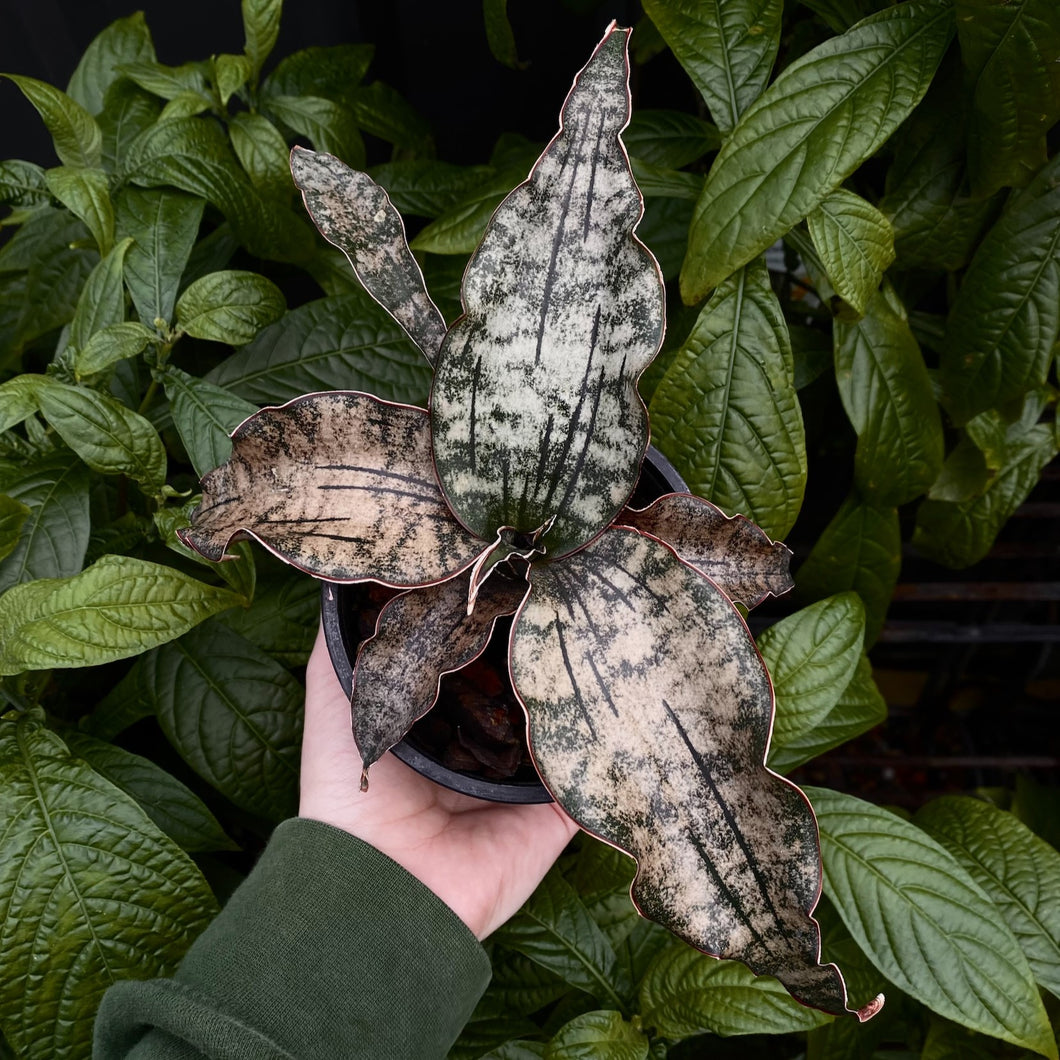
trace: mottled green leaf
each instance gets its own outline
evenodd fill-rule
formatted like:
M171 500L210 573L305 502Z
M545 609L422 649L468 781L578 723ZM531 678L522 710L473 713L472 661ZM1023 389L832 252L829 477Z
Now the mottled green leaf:
M923 831L890 812L848 795L817 788L807 790L818 816L825 869L825 888L851 934L883 975L933 1011L968 1028L1029 1048L1055 1060L1057 1052L1046 1014L1026 960L1010 930L1003 924L994 905L954 858Z
M0 74L15 83L38 112L52 138L56 153L62 165L89 168L99 167L101 160L102 135L99 127L90 113L79 103L54 86L31 77L8 74Z
M432 373L420 350L408 339L407 333L365 294L358 291L313 301L288 312L277 323L261 331L253 341L207 374L206 378L259 405L279 403L312 391L348 388L367 391L385 400L426 406Z
M548 1044L544 1054L544 1060L647 1060L649 1053L649 1041L639 1027L625 1020L621 1012L613 1010L602 1010L583 1013L563 1025Z
M941 419L923 358L907 322L883 293L873 295L861 320L852 323L837 319L834 326L836 377L842 403L858 436L855 458L855 479L862 496L881 507L900 505L925 492L937 476L943 464L943 437Z
M8 1042L27 1060L87 1056L95 1015L104 991L117 980L171 975L188 945L216 913L216 902L195 864L159 831L135 803L79 759L70 756L61 740L30 716L0 721L0 923L4 940L5 975L0 986L0 1016Z
M285 139L276 127L260 113L240 112L229 121L229 134L237 157L253 184L265 195L284 200L288 197L291 190L291 177L289 165L289 153Z
M708 152L715 151L720 147L721 139L716 127L687 112L671 110L636 109L623 133L623 140L631 156L649 164L670 169L680 169L696 161Z
M1045 382L1060 329L1060 210L1060 156L1045 167L1028 188L1013 199L999 221L988 232L971 262L949 316L940 364L940 379L948 409L958 424L986 409L996 408Z
M123 263L132 242L128 237L120 241L91 271L80 293L70 327L69 338L70 344L77 350L83 349L94 334L105 328L124 322L125 316L125 298L123 280Z
M251 63L255 83L266 60L274 48L279 32L279 26L282 8L282 0L242 0L241 7L245 40L245 52Z
M267 104L270 113L299 134L308 138L316 150L338 156L357 170L365 166L365 145L352 113L340 103L318 96L293 96L269 95Z
M796 584L800 596L807 599L817 599L846 590L855 590L865 607L865 645L870 648L879 636L900 570L902 554L901 535L897 510L868 504L853 492L843 502L796 573Z
M801 506L806 478L806 455L802 417L793 382L793 362L785 320L763 263L759 262L733 275L711 298L654 393L650 408L654 442L674 463L692 492L706 497L729 514L745 514L773 538L783 537L794 523Z
M230 270L211 273L195 281L185 290L176 303L175 311L177 327L193 337L239 345L251 341L259 331L281 317L286 308L284 295L277 286L265 277L253 272Z
M646 0L643 7L704 98L722 134L730 134L741 115L759 95L767 83L780 43L782 0L729 0L725 2L699 3L694 0Z
M74 358L74 368L78 379L88 377L105 370L120 361L137 355L156 338L156 333L137 322L122 322L105 327L94 333Z
M0 204L9 205L16 209L27 209L48 204L49 195L45 179L45 171L35 163L14 159L0 162Z
M0 597L0 674L11 674L33 669L64 668L93 665L129 657L176 638L212 614L242 602L241 598L228 590L209 586L169 567L125 556L107 555L74 577L42 579L16 586Z
M754 258L803 218L882 145L922 98L952 34L952 9L946 0L911 0L885 9L794 60L746 111L719 153L710 172L694 217L688 255L681 276L682 295L687 302L696 302L731 273Z
M401 217L390 203L386 193L366 174L355 171L333 156L295 148L291 155L291 169L307 209L323 236L345 254L358 278L368 292L402 327L433 364L445 335L445 321L427 293L420 268L409 250Z
M774 709L768 674L743 622L728 598L659 543L632 531L613 529L562 563L531 568L532 590L516 620L510 648L513 683L528 712L530 744L539 773L557 801L583 828L635 856L639 867L632 894L640 910L704 952L744 961L758 974L775 974L800 1001L836 1013L847 1012L845 987L836 967L818 965L819 935L809 913L818 898L820 875L815 822L799 790L766 771L763 762ZM878 1004L859 1014L866 1019Z
M108 89L121 77L116 67L124 63L150 61L156 59L150 32L144 18L144 13L138 11L127 17L116 19L94 38L83 53L67 87L67 94L93 115L98 115L103 108Z
M7 558L19 544L23 528L31 512L30 508L19 500L5 494L0 494L0 562Z
M946 847L992 900L1023 949L1038 984L1060 997L1060 854L1013 815L976 799L960 796L945 796L922 807L913 818L914 823Z
M119 68L120 72L144 90L166 100L172 100L185 93L205 96L206 90L205 64L200 62L190 62L177 66L170 66L154 61L137 61L123 64Z

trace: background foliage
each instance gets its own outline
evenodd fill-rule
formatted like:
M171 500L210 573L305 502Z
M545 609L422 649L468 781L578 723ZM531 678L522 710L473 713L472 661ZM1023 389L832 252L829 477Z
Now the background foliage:
M2 91L29 99L55 144L51 169L16 159L0 163L0 535L0 1055L85 1057L97 1000L113 979L166 974L250 865L274 823L295 810L302 670L315 632L318 585L242 545L237 563L200 563L175 540L201 475L228 454L227 432L257 407L323 388L364 389L392 400L425 404L430 370L309 225L288 174L288 145L303 142L369 169L412 223L429 287L452 320L462 267L502 195L522 179L542 145L508 130L475 166L437 159L430 126L391 88L371 76L372 47L330 42L282 57L272 55L281 13L279 0L243 0L244 52L160 65L143 15L123 17L95 38L64 89L13 73ZM937 562L956 567L979 560L1057 451L1056 346L1060 322L1060 158L1049 135L1060 113L1060 32L1050 0L720 0L647 0L634 36L635 114L625 139L647 202L640 231L669 280L668 346L642 382L657 444L697 492L783 536L800 520L821 532L796 573L802 607L760 633L759 646L776 680L777 714L770 765L785 773L886 719L868 658L898 577L904 540ZM833 1058L1058 1055L1051 1021L1060 1009L1060 854L1013 813L969 794L933 800L910 819L837 790L809 789L823 832L825 951L846 969L855 1003L887 991L884 1014L864 1027L797 1007L776 983L698 954L632 912L626 859L586 837L575 843L523 911L490 941L495 978L452 1056L500 1060L758 1055ZM670 109L636 108L669 47L694 86ZM502 3L484 2L484 28L497 62L519 68L519 45ZM805 485L849 466L850 488L829 511L803 507Z

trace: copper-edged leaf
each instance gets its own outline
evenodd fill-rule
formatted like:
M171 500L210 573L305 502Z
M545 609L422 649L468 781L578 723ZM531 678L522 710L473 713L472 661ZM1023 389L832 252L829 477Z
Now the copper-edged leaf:
M489 539L505 524L525 533L556 519L542 541L551 556L568 553L598 534L614 517L631 494L648 441L647 415L636 389L637 378L661 345L664 319L664 292L657 264L633 233L643 207L619 134L629 119L627 31L612 27L576 80L563 109L560 129L526 180L499 207L465 273L462 292L465 314L448 333L438 360L432 396L432 430L440 484L455 514L472 532Z
M660 539L674 549L680 558L706 575L734 601L752 609L768 595L778 596L790 590L794 584L789 569L791 552L785 545L773 541L755 524L741 515L729 518L718 507L703 499L690 494L669 494L660 498L647 508L638 510L628 508L621 513L618 522Z
M450 577L470 565L486 545L464 531L452 517L438 489L431 462L427 413L414 407L392 404L362 393L339 391L301 396L280 407L263 409L234 430L232 457L202 480L203 500L193 517L193 525L178 536L209 559L220 560L236 534L249 534L284 561L322 578L345 582L372 580L403 587L427 584Z
M363 286L391 314L423 352L428 361L433 363L446 330L443 316L428 296L420 269L408 246L403 221L384 190L366 174L351 168L332 155L296 147L291 152L291 169L296 184L302 192L305 206L323 236L346 255Z
M406 734L413 723L435 705L442 675L465 667L485 650L497 618L515 611L529 590L526 581L498 570L480 586L473 611L468 615L469 574L405 593L388 602L380 614L375 635L363 643L357 656L351 705L354 735L364 763L363 787L367 785L367 769Z
M613 529L566 562L531 569L532 591L516 619L511 648L512 680L528 712L531 747L539 773L559 803L582 827L635 856L639 865L632 892L639 909L711 955L740 959L758 974L774 974L798 1000L831 1013L847 1012L844 982L836 966L819 964L821 936L810 914L820 894L821 870L816 823L802 792L763 767L773 710L771 682L744 623L726 595L658 542L631 530ZM876 1001L858 1014L867 1019L880 1005Z

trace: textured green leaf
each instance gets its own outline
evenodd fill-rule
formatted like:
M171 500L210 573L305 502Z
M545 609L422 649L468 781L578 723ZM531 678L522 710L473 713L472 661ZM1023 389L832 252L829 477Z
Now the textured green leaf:
M90 532L88 471L83 464L64 451L37 460L27 466L0 467L0 492L30 508L30 516L22 526L19 542L0 564L0 592L15 585L41 578L65 577L81 571Z
M659 262L664 278L668 282L677 276L686 252L688 231L693 205L688 199L662 199L656 198L646 202L644 216L638 230L638 235ZM641 393L647 401L652 391L646 388L646 382L651 374L658 370L659 362L665 354L665 349L642 376L640 382Z
M170 66L154 61L139 61L125 64L119 68L121 73L146 91L167 100L171 100L184 93L204 94L207 90L206 79L207 64L198 61L188 62L178 66Z
M91 271L78 298L69 333L70 344L77 350L83 349L94 335L103 329L123 322L125 317L125 298L123 280L123 263L132 241L125 237Z
M908 323L882 292L871 298L864 317L855 323L836 319L834 327L836 374L840 397L858 438L855 460L855 479L862 496L879 506L900 505L925 492L938 475L943 463L943 437L941 420L925 365Z
M162 108L161 102L155 97L130 81L123 78L111 85L106 94L104 108L98 119L102 135L102 164L111 174L123 171L126 155L132 143L155 122Z
M1010 930L1000 920L997 909L954 858L923 831L886 810L845 794L816 788L806 790L817 812L825 867L825 889L857 943L890 981L937 1013L962 1025L1054 1058L1058 1056L1048 1020L1026 960Z
M532 591L514 623L510 652L513 683L528 712L530 744L539 773L557 801L583 828L635 856L639 865L632 896L640 910L704 952L745 961L757 974L775 974L800 1001L836 1013L846 1012L846 992L837 968L818 964L819 934L809 914L819 895L820 868L813 817L799 790L769 773L762 765L774 710L767 671L736 608L711 582L678 560L664 545L629 530L611 529L566 561L531 568Z
M249 534L286 562L328 580L357 582L370 579L405 587L428 584L451 577L469 566L488 544L471 536L454 520L438 488L431 461L428 419L424 410L389 404L355 391L306 395L279 408L266 408L242 424L233 436L233 457L202 480L203 498L190 527L180 538L209 559L220 560L236 533Z
M522 178L522 172L516 173L506 169L482 181L434 221L423 228L410 243L412 250L448 255L452 254L467 255L477 248L492 216L514 184Z
M188 945L216 912L216 903L202 875L188 857L164 836L133 801L79 759L70 756L61 740L30 717L0 722L0 917L4 941L5 974L0 987L0 1016L8 1042L27 1060L89 1056L92 1026L103 992L116 980L171 975Z
M143 12L136 12L130 16L115 20L94 38L83 53L67 87L67 94L90 113L96 116L103 108L107 91L120 76L116 68L122 63L152 61L156 58L150 32L145 21Z
M909 0L869 17L845 33L828 40L792 62L742 116L711 168L693 221L689 249L680 281L685 301L695 303L732 272L753 259L804 217L882 145L922 98L952 34L952 7L944 0Z
M6 431L22 422L39 410L39 395L42 385L46 385L44 378L38 374L25 373L0 384L0 432Z
M797 590L802 598L817 599L846 590L855 590L865 607L865 645L870 648L879 636L901 567L901 536L897 509L879 508L860 499L856 493L852 493L843 502L796 573Z
M289 165L289 153L285 139L276 127L260 113L240 112L229 121L229 132L234 150L243 168L259 191L270 197L286 200L291 190L291 177Z
M286 308L284 295L276 285L263 276L252 272L230 270L211 273L195 281L181 295L175 306L177 327L194 337L237 345L251 341L259 331L281 317Z
M276 44L282 8L282 0L242 0L241 4L245 41L245 52L251 63L255 83L266 60Z
M107 254L112 247L114 236L114 214L109 195L108 178L103 169L89 169L71 166L62 166L47 171L46 176L47 185L52 194L87 225L102 255Z
M693 201L697 199L701 190L703 181L700 175L653 166L633 157L630 162L632 170L641 193L646 198L675 198Z
M1051 424L1039 424L1010 445L1002 466L981 494L960 502L927 499L919 507L913 541L920 553L936 561L955 568L968 566L982 559L989 551L1000 529L1036 485L1042 470L1058 452L1058 440Z
M671 945L656 957L639 987L639 1008L644 1025L660 1036L676 1041L708 1032L723 1037L747 1034L782 1034L809 1030L828 1021L828 1015L798 1004L775 979L755 977L744 965L737 962L716 960L684 945Z
M202 476L228 459L232 450L230 434L239 424L258 411L257 407L245 401L224 388L189 375L172 367L167 367L164 380L166 392L170 401L174 424L187 451L197 475Z
M583 1013L568 1022L559 1029L545 1050L544 1060L647 1060L649 1053L649 1042L639 1027L625 1021L620 1011L602 1010Z
M15 549L21 540L22 530L31 512L30 508L19 500L5 494L0 494L0 562L7 558Z
M365 145L352 113L343 105L327 98L315 96L291 96L269 95L267 105L270 113L299 134L308 138L317 151L330 153L342 159L355 169L362 169L365 164Z
M291 156L291 169L307 209L323 236L345 254L362 285L410 336L430 363L434 363L445 334L445 321L427 293L420 268L409 250L401 217L390 203L384 191L365 174L358 172L332 156L295 148Z
M277 323L261 331L253 341L207 374L206 378L259 405L279 403L309 392L347 387L368 392L390 401L426 406L432 374L419 349L411 343L403 329L364 293L353 292L310 302L287 313Z
M210 108L211 100L201 92L195 91L183 91L167 102L159 115L159 122L198 115Z
M767 83L779 46L783 0L731 0L704 4L689 0L647 0L643 7L704 98L722 134L730 134L741 115L759 95Z
M806 456L802 417L793 382L793 363L785 320L763 263L758 262L734 275L712 296L654 393L650 408L654 442L673 462L692 492L706 497L729 514L743 513L773 538L783 537L794 523L801 506L806 478Z
M154 715L155 703L154 698L145 680L145 660L150 655L144 655L136 659L124 677L101 701L91 713L83 717L79 723L79 729L101 740L109 741L138 721Z
M124 322L105 327L95 333L75 356L74 367L78 380L103 371L120 361L136 356L156 337L155 333L137 322Z
M155 824L185 851L198 852L238 849L203 802L181 782L148 759L80 732L64 733L64 739L71 752L84 760L98 773L136 801Z
M1011 201L1000 220L990 229L971 262L949 316L940 364L940 378L948 409L958 424L986 409L996 408L1045 382L1060 329L1060 206L1060 157L1047 165L1028 188Z
M1022 185L1045 157L1043 138L1060 116L1060 29L1053 0L1020 0L1003 4L988 0L955 0L958 32L970 100L968 150L973 182L979 195L988 195L1004 185Z
M222 106L227 107L230 98L244 86L251 77L253 72L251 60L245 55L219 54L212 58L214 84L220 97Z
M363 79L372 60L375 48L369 44L343 44L327 47L309 47L283 57L266 79L262 89L263 98L273 95L319 95L341 101L347 93Z
M275 822L294 813L297 805L298 769L304 689L282 666L221 623L210 623L144 657L144 682L151 691L158 720L168 739L191 767L237 806Z
M708 152L715 151L720 147L721 139L716 127L695 116L682 111L639 109L633 113L629 125L623 133L623 140L631 156L649 164L669 169L680 169L696 161Z
M8 74L0 74L15 83L38 112L51 136L56 153L62 165L93 168L100 166L102 139L100 128L90 113L79 103L54 86L31 77Z
M17 209L25 209L46 205L49 201L49 195L45 180L45 171L35 163L14 159L0 162L0 203L12 206Z
M361 129L409 152L416 153L430 152L432 148L429 125L417 111L393 89L384 83L377 81L365 87L351 87L343 94L342 102L350 108Z
M39 394L41 412L53 428L90 468L105 474L125 474L137 481L148 495L158 494L166 479L166 453L157 432L150 422L106 394L84 388L49 381Z
M852 679L862 654L864 627L864 609L858 596L850 591L822 600L782 619L758 636L758 647L772 679L776 705L770 746L782 754L786 746L805 737L832 711Z
M1056 996L1060 996L1060 854L1013 815L979 800L960 796L945 796L922 807L913 818L913 822L946 847L992 900L1023 949L1037 982Z
M520 1043L529 1036L539 1034L539 1029L534 1022L524 1017L505 1015L468 1022L447 1055L446 1060L488 1060L493 1057L499 1060L540 1060L544 1049L543 1043L539 1052L528 1051Z
M370 175L386 192L394 207L401 215L434 218L452 208L463 198L476 190L496 174L491 166L461 166L435 159L401 160L373 167Z

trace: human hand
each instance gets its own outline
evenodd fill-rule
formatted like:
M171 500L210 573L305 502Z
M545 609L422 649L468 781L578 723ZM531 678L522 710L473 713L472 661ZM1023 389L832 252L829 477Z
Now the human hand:
M557 805L508 805L478 800L441 787L388 754L371 767L369 791L360 793L361 757L352 734L349 702L335 675L320 631L308 664L299 815L329 823L371 844L409 871L451 907L480 940L509 919L533 891L578 828Z

